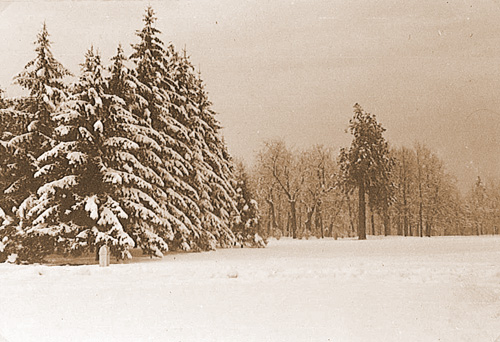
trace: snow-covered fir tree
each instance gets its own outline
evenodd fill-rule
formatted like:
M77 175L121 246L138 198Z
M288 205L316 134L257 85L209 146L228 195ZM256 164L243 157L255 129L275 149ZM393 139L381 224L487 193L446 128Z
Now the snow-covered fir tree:
M253 246L264 247L266 243L259 235L260 221L259 208L250 184L250 179L246 171L244 164L241 161L236 164L235 171L236 183L237 181L236 192L237 208L240 215L235 220L233 224L233 231L243 246Z
M199 196L197 202L201 212L200 217L204 233L199 243L203 245L210 244L213 248L217 245L225 247L241 242L241 238L236 237L233 233L233 224L238 220L239 212L237 205L237 194L235 190L236 183L232 169L232 162L223 140L220 136L220 125L215 117L216 113L212 109L200 75L196 73L185 50L180 54L169 44L168 51L168 69L174 80L175 92L170 96L169 111L174 118L188 128L189 138L185 143L192 152L189 182L196 190Z
M18 179L24 168L31 168L25 163L28 159L17 153L15 149L8 143L12 138L20 135L27 131L29 115L23 112L16 110L13 101L5 98L3 89L0 89L0 192L3 194L0 197L0 227L7 217L13 218L13 209L19 204L22 193L18 192L5 193L5 191L15 183ZM6 232L0 230L0 241L5 237Z
M135 64L135 76L139 83L138 88L138 94L145 100L146 104L135 109L136 114L150 124L152 129L159 133L158 144L161 148L158 155L162 163L156 163L153 168L162 179L164 183L162 190L167 196L164 204L168 213L168 220L174 234L171 248L187 250L193 248L192 242L200 236L201 228L198 223L199 208L193 198L197 198L196 190L185 180L191 169L190 159L192 153L185 142L188 138L188 129L173 117L169 110L171 98L176 89L168 68L167 53L162 42L158 36L160 32L155 26L156 17L152 8L148 7L143 19L144 27L136 33L141 42L132 46L134 50L130 58Z
M27 91L27 95L22 97L3 101L1 138L2 142L2 167L0 171L2 179L1 187L3 212L11 218L18 207L30 200L43 179L36 179L34 175L38 169L37 158L53 146L53 125L51 117L57 106L66 96L65 87L63 80L65 76L69 76L70 72L59 63L52 54L48 31L44 23L34 43L35 47L35 58L27 63L23 71L14 77L14 82ZM4 223L0 233L6 252L17 249L26 252L32 250L34 255L43 250L45 241L34 237L27 238L23 237L21 242L19 234L21 232L15 225L22 223L15 220L2 220L9 223L7 228ZM31 259L29 253L25 253L25 259Z
M72 75L61 63L56 60L51 51L51 42L49 39L49 34L45 23L43 23L41 31L37 34L37 40L34 42L35 46L36 57L25 65L25 70L13 78L15 82L25 89L29 91L29 96L24 98L20 102L20 109L32 113L37 113L37 125L39 132L48 134L51 131L47 131L50 125L50 115L56 108L57 104L65 98L65 91L66 87L63 81L63 77Z
M113 254L122 258L128 255L128 249L135 246L135 240L146 250L159 255L168 248L165 242L155 231L154 226L165 226L160 205L148 193L154 191L154 184L162 181L152 171L140 163L137 157L140 149L139 142L147 139L138 121L126 108L125 102L116 95L110 94L99 55L91 49L87 52L80 79L74 87L74 95L61 106L61 110L54 115L58 142L53 148L37 158L42 166L35 176L45 175L49 181L39 188L36 196L29 205L20 208L21 217L28 222L25 229L26 234L54 236L53 246L58 253L86 251L107 242Z
M29 122L30 117L27 113L16 110L11 106L0 109L0 192L3 194L0 197L0 206L8 215L13 215L13 210L24 198L25 193L21 191L13 191L14 189L21 189L21 187L12 186L19 183L22 173L27 173L26 170L31 170L31 166L27 157L23 150L19 150L9 144L12 139L26 132ZM5 191L10 188L12 191Z
M177 193L173 191L176 185L174 175L169 174L169 168L164 159L164 149L166 144L165 135L157 131L153 126L148 107L153 101L148 102L143 96L150 95L148 86L137 79L135 71L130 72L125 66L125 58L120 46L117 54L113 59L114 63L111 68L110 91L123 97L129 110L134 116L136 122L130 134L139 147L136 156L137 160L143 164L149 175L155 177L151 181L150 196L157 204L156 208L161 224L156 225L145 222L136 222L136 230L141 233L141 227L149 227L148 232L154 232L161 239L162 247L152 245L147 237L137 235L136 240L145 253L158 255L167 250L167 244L175 248L190 249L189 238L193 225L187 216L191 213L186 208L178 205L179 201L182 205L187 202ZM184 237L172 244L176 234Z
M66 98L66 87L62 80L71 74L62 64L55 59L51 51L51 44L45 22L35 41L35 58L27 63L23 71L14 78L14 82L30 93L26 96L15 100L15 112L11 111L13 115L22 118L22 122L30 121L25 127L19 125L23 129L12 136L9 142L9 147L15 157L11 167L15 179L5 191L6 195L10 197L18 205L32 194L41 183L42 179L36 180L33 176L38 168L36 160L39 156L53 146L53 123L50 116L56 109L59 103Z
M201 153L200 153L203 143L194 133L193 119L196 110L195 97L196 97L194 80L192 76L193 69L190 63L186 63L186 50L183 57L175 49L171 42L166 49L166 67L169 78L166 83L168 86L166 90L170 100L166 103L169 115L179 124L184 128L181 135L174 131L170 131L170 134L177 137L179 143L173 147L179 155L184 155L186 160L189 162L188 173L183 175L183 180L194 190L183 192L196 204L199 209L196 213L196 217L190 219L196 222L200 232L193 237L192 245L195 249L200 250L215 249L219 241L218 234L214 234L216 226L207 226L204 219L206 210L203 205L203 190L198 178Z
M196 190L197 197L193 199L200 209L198 220L199 224L202 229L202 234L193 241L198 249L215 249L218 244L223 246L234 243L234 236L230 231L226 234L221 234L220 218L214 216L211 200L211 190L209 182L210 175L215 176L210 167L204 160L203 151L208 149L202 131L203 124L198 119L197 90L197 80L194 74L194 69L190 63L184 50L184 56L179 55L171 43L168 48L167 69L173 80L174 90L169 92L170 101L167 105L170 115L177 121L187 128L187 135L181 136L183 146L187 146L190 156L189 160L190 164L189 174L184 175L184 179ZM220 236L228 236L227 242L221 241Z
M207 193L204 198L209 199L207 209L204 213L203 219L205 226L212 227L220 245L224 247L232 244L236 242L231 226L233 219L239 215L237 207L235 187L236 183L234 178L232 161L224 141L220 135L220 125L212 108L200 76L195 78L195 92L196 96L194 101L196 110L193 111L192 124L193 130L197 137L201 150L202 162L197 166L205 184L204 189Z

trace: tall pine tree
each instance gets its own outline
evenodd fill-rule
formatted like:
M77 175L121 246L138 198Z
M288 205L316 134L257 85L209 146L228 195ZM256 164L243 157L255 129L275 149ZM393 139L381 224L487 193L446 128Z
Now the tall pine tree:
M366 239L366 194L382 194L378 197L384 201L388 201L388 187L392 163L389 153L388 143L383 136L384 129L380 123L378 123L375 116L363 110L359 104L355 104L354 109L354 116L350 121L349 130L354 137L349 149L341 148L340 157L340 167L343 179L342 183L343 187L346 192L352 192L356 187L358 190L358 236L360 240Z
M36 160L43 153L53 146L53 131L54 125L51 119L51 114L55 112L58 104L66 98L66 87L63 82L64 77L72 75L62 64L55 59L51 51L51 44L45 22L34 43L36 55L34 59L27 63L23 71L14 78L14 82L29 92L28 96L19 99L15 108L19 117L24 116L23 121L29 121L29 123L21 133L13 136L9 142L9 147L15 156L12 168L15 175L13 183L5 191L18 206L36 190L43 180L38 180L33 177L38 168Z
M201 211L201 221L204 232L204 239L199 243L204 244L208 243L225 247L230 246L235 243L237 239L232 231L234 221L239 217L236 198L237 194L235 190L236 182L232 170L232 163L227 153L225 144L219 134L220 125L216 119L201 79L190 62L185 50L182 56L173 51L170 55L173 62L170 64L175 66L175 83L178 87L174 112L181 111L177 114L178 120L187 120L186 125L189 129L190 140L188 144L193 152L191 163L193 167L190 178L199 195L198 204Z
M233 167L231 158L227 150L226 144L220 134L221 127L216 117L216 112L211 109L212 105L204 88L203 80L198 75L196 94L196 108L193 125L198 131L198 137L203 145L202 154L204 163L201 172L205 176L209 190L210 200L210 210L205 213L204 219L206 226L215 227L218 240L220 246L225 247L230 245L234 242L234 237L232 231L232 220L239 215L236 199L237 195L235 189L237 185L233 172Z
M185 179L189 174L192 167L190 161L192 152L186 142L189 141L188 128L175 118L172 110L176 87L169 67L168 50L165 50L163 43L159 37L160 31L155 28L156 17L152 8L148 7L143 19L144 27L136 33L140 40L139 44L132 45L134 51L130 58L135 64L135 76L139 83L138 88L138 93L145 101L146 105L136 109L136 114L150 124L152 129L159 133L158 145L162 148L158 156L162 162L156 164L154 170L163 180L164 184L161 189L167 196L164 202L165 208L168 213L167 219L172 228L174 236L171 246L175 249L180 248L186 250L193 248L192 242L201 236L201 230L199 224L197 224L199 209L194 199L198 196L195 190Z

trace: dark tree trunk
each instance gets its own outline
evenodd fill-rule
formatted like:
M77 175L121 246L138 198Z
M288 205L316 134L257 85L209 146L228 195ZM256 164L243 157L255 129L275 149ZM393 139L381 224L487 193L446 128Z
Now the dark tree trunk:
M408 213L406 208L406 204L405 202L405 207L403 215L403 228L404 236L409 236L411 228L409 226Z
M296 202L295 200L291 200L290 202L291 216L291 223L292 235L293 239L296 239L297 237L297 223L296 206Z
M268 228L269 232L268 233L269 235L274 234L274 229L276 229L277 228L276 217L274 202L272 199L268 199L267 201L269 205L269 215L270 215L269 219Z
M355 232L354 221L351 203L350 201L350 197L349 195L345 196L347 197L348 210L349 216L350 228L350 232L353 233Z
M421 177L422 179L422 168L420 164L420 158L419 151L417 148L417 160L418 174L417 172L418 177L417 182L418 180L419 198L419 214L418 233L419 237L423 237L423 228L424 230L423 223L423 199L422 182Z
M295 209L296 214L295 233L296 238L298 238L298 236L301 236L305 235L304 232L302 225L302 211L300 205L299 207ZM301 233L303 234L300 234Z
M306 216L306 221L304 222L305 226L305 230L307 231L311 231L312 229L312 225L311 221L312 213L310 210L311 209L307 209Z
M370 205L370 213L371 229L371 234L372 236L376 235L375 232L375 225L374 212L372 207Z
M386 201L384 204L383 211L382 215L383 215L384 234L386 236L390 235L391 233L391 229L390 216L388 206Z
M365 189L365 184L364 179L359 180L358 188L358 192L359 196L358 201L358 236L359 240L365 240L366 238L366 212Z
M422 198L419 205L419 236L422 237L423 237L423 207Z
M284 237L285 234L284 219L283 214L284 216L284 211L282 207L282 202L281 197L278 193L276 196L273 196L273 200L274 218L275 229L279 230Z
M404 236L408 236L409 231L408 224L408 217L407 196L407 186L406 171L406 167L404 151L403 150L402 160L403 182L403 234Z
M268 226L267 228L268 232L268 236L272 236L273 232L272 215L272 213L271 206L269 207L268 220Z
M307 231L312 232L312 221L315 209L314 210L314 206L311 208L307 208L306 219L305 226Z
M325 238L324 229L323 223L321 201L318 201L316 212L316 218L317 226L319 225L320 232L321 234L321 238Z
M287 232L286 236L289 237L290 237L291 227L291 216L290 212L288 212L287 221Z
M396 219L397 219L396 224L396 233L398 236L402 236L404 235L403 230L402 220L403 218L402 212L399 207L397 210Z

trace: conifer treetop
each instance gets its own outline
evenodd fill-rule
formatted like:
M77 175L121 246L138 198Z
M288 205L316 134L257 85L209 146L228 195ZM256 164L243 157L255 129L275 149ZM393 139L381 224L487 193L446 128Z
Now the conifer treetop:
M34 43L35 47L36 57L25 65L25 70L16 76L14 78L15 83L30 91L30 96L35 96L45 91L44 85L61 89L65 85L60 81L63 77L72 75L70 71L65 68L62 64L55 59L51 51L51 42L49 39L49 35L46 24L44 21L41 31L37 34L37 38Z
M151 6L148 6L145 13L143 18L144 26L141 30L136 30L136 35L141 39L140 43L136 44L132 44L132 46L135 51L131 56L130 59L138 59L146 57L153 60L161 60L165 51L163 47L164 44L158 36L162 32L154 26L157 19L154 11ZM150 53L146 53L147 50Z
M125 57L123 49L120 43L117 48L116 54L111 58L112 63L108 69L111 74L109 80L109 86L117 95L123 97L125 94L126 88L125 82L127 78L128 70L125 65L127 58Z
M349 149L341 149L341 160L342 170L345 175L345 181L352 186L358 182L362 178L369 185L379 184L384 177L384 180L390 171L386 168L391 165L389 158L389 149L388 144L383 135L385 129L377 120L375 115L367 112L357 103L354 106L354 115L349 124L349 130L354 138Z

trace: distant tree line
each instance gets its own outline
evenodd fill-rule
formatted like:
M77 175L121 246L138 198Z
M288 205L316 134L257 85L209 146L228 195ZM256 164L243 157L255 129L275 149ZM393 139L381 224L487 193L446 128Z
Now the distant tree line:
M418 143L411 147L391 147L383 136L385 130L372 114L365 112L357 103L354 107L354 115L349 124L349 131L354 136L350 147L341 149L339 154L331 148L319 145L303 150L292 149L282 140L267 141L258 153L251 179L260 210L260 230L263 235L279 237L284 236L299 238L312 236L321 237L357 237L364 240L367 235L432 236L498 234L500 225L500 183L493 180L486 183L478 177L468 192L463 194L459 191L455 178L446 171L443 161L429 147Z
M258 209L246 186L246 175L236 170L220 132L220 126L207 95L200 74L196 72L185 51L178 52L172 44L164 45L155 26L156 16L149 6L143 18L144 27L136 32L138 42L132 45L132 54L127 57L120 45L110 64L104 64L98 51L91 46L85 55L80 73L74 82L66 82L71 74L52 54L48 31L44 23L35 43L35 56L13 80L26 91L25 97L0 99L0 217L0 260L9 257L28 262L38 261L52 253L76 255L94 250L106 243L117 258L130 257L130 248L139 247L147 254L160 256L168 250L208 250L219 247L264 245L264 241L257 235Z

